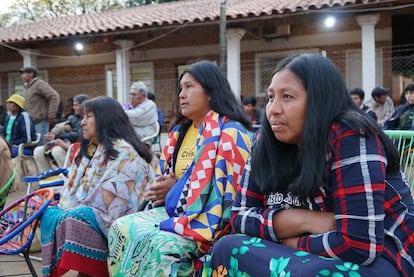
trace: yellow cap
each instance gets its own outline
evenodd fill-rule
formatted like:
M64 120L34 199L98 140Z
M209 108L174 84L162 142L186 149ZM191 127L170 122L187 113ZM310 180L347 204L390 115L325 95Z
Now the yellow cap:
M9 97L6 101L7 102L12 102L16 104L21 108L23 109L24 107L25 102L25 98L22 96L18 94L13 94L13 95Z

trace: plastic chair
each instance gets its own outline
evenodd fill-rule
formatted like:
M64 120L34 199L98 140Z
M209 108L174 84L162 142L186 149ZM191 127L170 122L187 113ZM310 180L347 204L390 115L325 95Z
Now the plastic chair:
M24 155L24 148L33 146L37 146L40 143L41 135L40 133L36 133L36 140L28 143L23 143L19 144L18 149L18 155L26 156L28 155ZM32 157L31 155L30 157Z
M414 131L408 130L385 130L383 132L389 136L396 146L400 154L400 165L403 172L406 178L410 185L411 190L414 191L414 172L413 168L414 162Z
M49 188L37 190L17 200L0 212L0 254L11 255L22 254L29 269L32 276L37 276L37 274L30 259L29 254L30 248L40 219L44 211L54 199L54 191Z
M80 142L75 142L71 144L67 150L66 156L65 158L64 167L66 168L70 167L70 166L74 159L80 147Z
M160 126L157 121L156 128L156 129L153 134L150 135L145 137L141 138L141 141L147 144L150 144L151 145L154 138L155 138L159 135L160 131Z
M24 154L24 151L23 151L25 147L35 146L39 144L41 138L41 134L40 133L36 133L36 140L29 143L25 143L19 144L18 149L18 154L13 160L16 170L16 178L15 186L16 190L18 190L22 180L22 177L26 175L35 175L39 174L39 170L38 170L36 162L33 156L29 156Z
M155 153L159 153L160 155L162 151L161 138L161 132L159 132L157 136L153 138L151 145L151 150Z
M29 194L32 188L31 187L34 182L38 182L39 186L39 189L48 188L54 189L55 196L55 200L59 200L60 195L60 191L64 184L67 178L69 171L67 168L56 168L43 172L39 175L35 176L24 176L23 179L27 184L27 194Z
M13 170L11 175L7 182L3 186L0 190L0 210L2 210L7 200L9 191L11 187L12 186L16 175L16 171L14 170Z

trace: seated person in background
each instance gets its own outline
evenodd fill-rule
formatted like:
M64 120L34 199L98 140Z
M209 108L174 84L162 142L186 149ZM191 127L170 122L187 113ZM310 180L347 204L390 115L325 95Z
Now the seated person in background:
M3 136L0 133L0 189L4 186L9 179L12 173L13 168L12 167L11 153L10 148ZM2 208L1 206L0 209Z
M3 129L6 117L7 117L7 108L5 107L6 106L0 105L0 134L3 134Z
M180 77L179 105L181 114L170 132L160 160L155 182L146 193L145 198L153 202L149 206L166 205L120 218L111 225L109 237L109 265L112 276L189 276L193 270L193 261L208 251L213 241L218 237L226 233L230 215L231 204L249 153L251 144L247 129L251 126L249 121L236 99L224 74L214 62L200 61L190 66Z
M390 89L385 88L381 87L377 87L373 89L371 94L372 98L367 103L368 107L376 114L377 120L378 125L382 128L384 126L384 122L390 118L394 112L395 110L394 105L392 99L388 96L390 92Z
M351 97L356 106L358 107L363 111L370 116L376 121L377 121L377 118L375 112L372 111L367 105L363 104L365 93L361 88L355 88L350 91L350 93Z
M126 110L126 113L137 134L142 138L152 135L156 130L158 122L157 109L156 104L152 101L147 98L148 90L146 86L143 82L136 82L131 85L129 96L130 100L129 104ZM153 140L144 142L150 145Z
M163 114L160 108L157 105L157 110L158 122L160 126L160 130L161 132L161 127L163 123ZM152 100L155 104L155 94L151 92L148 92L148 99Z
M41 146L37 146L34 151L34 155L39 171L42 172L49 170L55 167L64 167L64 164L67 150L71 143L77 142L80 140L82 133L81 123L82 117L81 104L90 97L84 94L80 94L73 98L73 104L74 114L69 116L67 120L58 124L48 133L44 137L46 144ZM59 126L66 126L69 127L61 132L54 132Z
M65 105L64 110L62 116L64 118L68 118L69 116L74 114L73 103L73 98L69 98L67 101L66 106Z
M384 124L384 129L388 129L393 130L391 129L402 130L414 130L414 83L409 83L405 88L403 92L407 103L401 105L397 108L395 112Z
M36 140L36 135L34 127L34 122L32 116L23 109L25 102L25 98L18 94L14 94L6 100L7 109L9 114L6 118L4 127L3 134L7 142L12 145L12 158L16 157L18 153L18 145L22 143L29 143ZM24 155L33 155L34 146L24 148Z
M251 123L254 124L260 125L260 120L261 114L260 110L256 108L257 100L254 96L245 96L242 101L244 109L249 118Z
M353 104L341 75L333 63L319 54L301 54L282 59L274 72L268 91L269 101L261 135L252 153L236 196L231 224L234 232L243 234L225 236L214 244L209 261L205 264L203 276L229 276L221 273L232 271L235 276L411 276L414 272L414 206L409 187L399 168L398 152L391 141L375 123Z
M109 97L97 97L82 103L82 109L84 116L81 123L83 131L80 150L72 166L68 179L65 184L61 194L59 206L51 206L45 212L40 223L42 251L42 270L43 276L61 276L70 269L80 272L79 276L96 276L103 277L108 276L107 257L107 236L109 227L114 220L124 215L136 212L142 200L142 195L147 184L152 182L154 177L150 162L152 156L147 146L140 141L121 106L117 101Z

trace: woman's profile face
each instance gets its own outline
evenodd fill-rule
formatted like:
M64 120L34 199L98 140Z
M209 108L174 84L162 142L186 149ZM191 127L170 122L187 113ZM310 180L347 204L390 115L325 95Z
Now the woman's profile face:
M74 114L77 115L81 115L82 113L81 107L81 103L74 101L73 103L73 107L72 105L74 112Z
M84 116L81 122L81 124L83 131L83 135L84 139L88 140L95 144L99 144L96 134L96 126L95 117L94 113L89 111L90 112L85 112Z
M195 122L202 122L205 116L210 110L209 103L209 96L206 95L202 86L190 73L185 73L182 78L180 82L180 93L179 95L180 107L182 115L189 118Z
M275 74L268 89L268 103L266 107L266 117L277 140L289 144L295 144L300 147L302 139L305 121L307 105L307 92L303 86L301 81L293 72L288 69L283 69Z

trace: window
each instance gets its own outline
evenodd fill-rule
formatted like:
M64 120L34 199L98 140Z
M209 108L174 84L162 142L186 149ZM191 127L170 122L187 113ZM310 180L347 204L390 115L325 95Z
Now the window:
M305 50L292 52L290 51L270 52L257 54L255 58L255 81L256 97L267 97L267 89L271 81L271 76L278 62L284 58L292 54L299 53L305 53L303 52L310 53L319 52L319 49L309 49Z
M355 88L362 88L362 58L361 49L355 50L346 50L346 84L349 89ZM382 53L381 49L376 49L375 58L375 82L378 86L383 84L383 64ZM367 92L365 92L366 96L367 96ZM367 99L370 97L365 97Z
M154 93L154 89L153 67L152 63L132 63L130 66L130 83L141 81L148 87L148 90ZM110 65L106 67L106 72L111 72L109 77L108 74L106 78L107 86L107 95L111 96L116 99L122 99L118 95L117 86L117 82L116 65Z
M8 76L8 95L13 95L11 94L17 93L23 95L24 93L24 86L23 82L21 78L21 74L17 72L18 73L9 73ZM48 72L45 70L41 70L38 75L40 79L45 80L47 83L48 79Z

